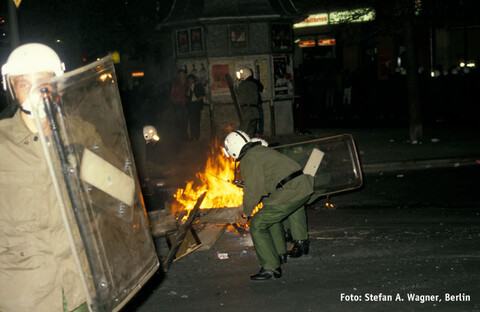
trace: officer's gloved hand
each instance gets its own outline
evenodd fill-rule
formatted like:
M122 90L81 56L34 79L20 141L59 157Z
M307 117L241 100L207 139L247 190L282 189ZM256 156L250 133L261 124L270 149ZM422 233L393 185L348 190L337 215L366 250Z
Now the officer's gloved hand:
M249 221L249 217L247 216L242 212L240 214L239 212L238 222L237 220L238 225L242 226L240 227L245 227L248 221Z
M245 187L244 186L244 181L240 180L234 180L232 183L238 187L241 188Z

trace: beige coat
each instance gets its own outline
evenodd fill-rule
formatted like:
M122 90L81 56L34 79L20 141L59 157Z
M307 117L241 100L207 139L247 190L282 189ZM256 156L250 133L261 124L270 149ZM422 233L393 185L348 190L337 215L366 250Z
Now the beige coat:
M26 128L21 119L19 110L13 118L0 121L0 311L63 311L62 298L62 288L65 294L69 310L73 310L85 301L84 291L80 282L67 237L59 207L43 155L40 139Z

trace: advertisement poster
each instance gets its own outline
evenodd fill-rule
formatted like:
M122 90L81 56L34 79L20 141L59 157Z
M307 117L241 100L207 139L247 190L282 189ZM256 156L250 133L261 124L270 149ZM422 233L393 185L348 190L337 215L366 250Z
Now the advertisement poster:
M275 96L288 96L288 88L289 82L287 70L287 56L281 56L279 57L274 57L273 60L274 82L274 92Z
M178 68L184 69L187 74L193 74L197 79L197 81L200 81L204 86L206 88L208 87L209 83L207 68L207 60L205 59L201 59L199 60L183 60L178 63Z
M202 33L200 26L199 28L191 28L190 31L191 51L194 52L200 52L203 50Z
M244 25L233 25L235 26L230 26L230 39L231 47L234 48L245 48L246 46L246 26Z
M225 78L227 74L230 74L230 65L228 64L213 64L212 67L212 76L211 91L214 92L229 92L228 83L227 85L226 78Z
M179 54L183 54L188 53L190 52L189 39L189 35L188 30L181 30L177 31L177 49Z
M292 42L291 27L289 24L274 24L271 29L272 29L271 35L272 39L272 51L277 52L283 51L287 51L291 50L292 46Z

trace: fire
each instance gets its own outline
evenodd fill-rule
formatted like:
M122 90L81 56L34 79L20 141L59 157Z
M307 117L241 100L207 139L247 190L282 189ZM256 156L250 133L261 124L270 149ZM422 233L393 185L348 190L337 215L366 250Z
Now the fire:
M207 194L200 207L202 209L211 208L238 207L242 205L243 195L243 190L232 183L235 177L235 163L229 158L225 157L217 143L207 161L204 172L199 172L195 175L199 182L195 183L192 181L188 182L184 189L178 189L174 196L177 202L185 209L189 211L193 208L199 196L206 190Z

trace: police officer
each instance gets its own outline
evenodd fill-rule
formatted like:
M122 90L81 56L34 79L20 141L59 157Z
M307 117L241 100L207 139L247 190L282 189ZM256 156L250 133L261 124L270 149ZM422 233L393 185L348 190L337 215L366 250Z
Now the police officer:
M241 80L237 90L237 97L238 103L240 107L242 116L242 122L238 129L246 133L252 138L256 132L257 124L260 118L258 106L259 100L259 88L254 78L251 69L247 68L243 68L237 73L237 77Z
M285 233L285 238L286 242L293 242L291 248L284 254L282 251L283 247L279 248L279 253L280 261L283 265L287 261L286 257L291 258L298 258L309 253L309 244L308 235L307 220L306 216L305 207L303 206L297 210L297 212L291 215L286 219L283 222ZM252 138L249 142L260 142L262 145L267 147L269 144L265 139L259 138Z
M56 53L45 45L33 43L22 45L13 51L2 68L3 84L10 100L15 102L18 108L14 116L0 121L0 149L2 153L0 166L0 311L89 311L85 303L86 299L64 226L59 205L38 136L39 129L32 115L32 97L30 92L35 85L51 89L52 85L42 85L46 79L64 74L64 66ZM49 134L49 123L43 110L39 106L38 113L44 133Z
M239 217L239 222L244 224L251 215L258 203L263 202L263 207L251 217L250 231L260 266L260 271L250 276L251 280L264 280L272 278L280 278L282 274L281 268L282 258L278 256L284 254L286 250L282 221L287 218L294 216L294 220L306 217L304 209L301 209L308 200L313 192L313 176L303 174L299 164L285 155L275 150L265 146L260 141L252 142L245 132L237 130L227 135L224 143L225 153L240 162L239 167L244 183L243 212Z

